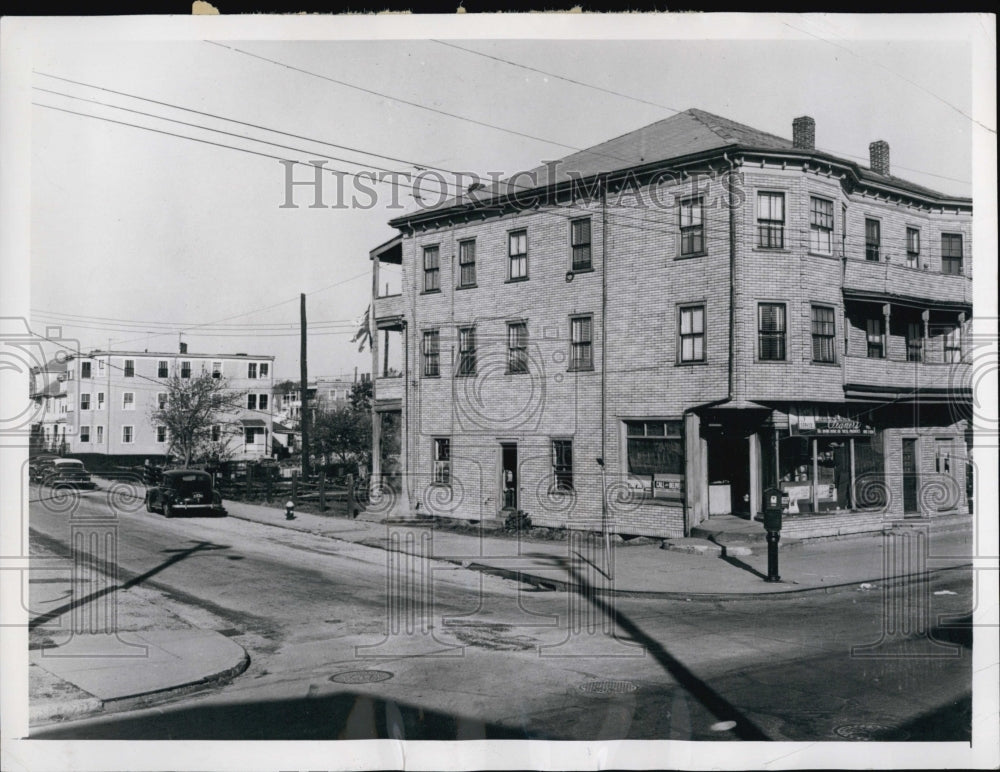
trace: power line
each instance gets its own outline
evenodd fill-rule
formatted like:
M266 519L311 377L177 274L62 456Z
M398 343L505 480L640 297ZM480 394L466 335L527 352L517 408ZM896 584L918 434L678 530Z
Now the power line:
M136 325L148 325L168 327L172 329L191 326L191 323L181 322L158 322L75 314L58 311L54 311L33 307L32 311L45 315L80 319L101 322L119 322ZM276 322L274 323L242 324L218 324L219 328L239 328L248 327L260 329L271 327L288 326L298 326L297 322ZM335 320L321 320L311 323L311 326L322 324L350 323L353 319L337 319Z

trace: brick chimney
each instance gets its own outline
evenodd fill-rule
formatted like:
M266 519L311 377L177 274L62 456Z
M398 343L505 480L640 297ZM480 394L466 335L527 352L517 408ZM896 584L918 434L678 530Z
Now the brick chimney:
M870 158L870 166L871 170L877 173L888 176L890 175L890 151L889 144L883 140L877 140L869 144Z
M815 123L814 119L808 116L803 116L793 119L793 147L806 150L815 150Z
M178 352L181 354L187 354L187 343L185 342L180 342L179 347L180 351Z

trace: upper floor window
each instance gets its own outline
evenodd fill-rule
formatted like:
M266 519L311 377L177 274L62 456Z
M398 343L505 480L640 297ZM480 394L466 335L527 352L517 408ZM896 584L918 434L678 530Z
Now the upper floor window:
M122 444L131 444L133 441L133 433L134 427L130 425L124 425L122 428Z
M476 342L475 327L464 327L458 329L459 335L459 363L457 375L462 376L470 376L476 374Z
M133 392L124 392L123 395L122 409L127 411L128 410L135 410L135 396Z
M427 377L438 377L440 374L440 363L439 330L426 330L423 334L423 355L424 359L423 374Z
M704 205L701 197L680 200L680 255L685 256L701 254L704 250L704 226L703 213Z
M920 233L919 229L911 227L907 227L906 232L906 248L907 266L913 268L919 268L920 246Z
M124 377L134 377L135 371L135 360L131 359L125 359L124 362Z
M583 270L588 270L592 267L591 246L591 218L583 218L571 221L572 270L576 271Z
M90 426L80 426L80 442L85 443L90 443Z
M156 443L165 443L167 440L167 426L156 426Z
M157 407L159 410L163 410L167 407L168 399L168 393L157 393Z
M212 361L212 377L216 379L221 378L222 374L222 361Z
M960 362L962 358L961 343L961 326L957 324L945 332L943 344L943 361L947 363L956 363Z
M268 394L258 394L258 410L268 410L268 405L269 399Z
M459 242L459 287L470 287L475 286L477 282L476 269L476 244L475 240L468 240Z
M89 393L80 393L80 410L89 410L91 401Z
M261 378L265 378L269 377L269 363L265 362L261 362L259 368L259 373Z
M527 236L526 230L520 230L509 233L509 279L513 280L520 279L526 279L528 276L528 266L527 261L528 257Z
M906 357L908 362L919 362L923 361L923 326L922 322L911 322L907 322L906 329Z
M169 364L168 360L159 360L157 374L159 378L167 378L169 375Z
M572 440L566 439L553 439L552 444L552 463L555 490L572 491L573 485Z
M680 319L679 329L680 341L680 362L701 362L705 360L704 344L705 340L704 313L704 305L684 307L679 309Z
M593 370L592 335L592 317L588 316L574 317L570 319L571 331L571 352L569 370Z
M785 198L783 193L769 192L758 192L758 199L757 223L758 229L758 246L762 248L784 248L785 204Z
M961 234L942 234L942 272L948 274L963 274L963 247Z
M258 367L257 363L252 362L247 364L247 379L256 379L258 376Z
M811 310L812 358L814 362L827 363L835 363L835 316L833 308L813 305Z
M865 258L869 261L879 261L881 240L880 229L880 221L873 219L865 218Z
M884 317L880 316L875 316L866 319L867 357L880 359L885 357L885 334Z
M221 425L211 425L211 441L216 442L220 441L221 435Z
M811 197L810 204L810 251L822 254L832 254L832 237L834 226L833 202L828 200L815 197Z
M105 396L104 392L97 392L97 410L103 410L104 408Z
M181 370L180 377L186 379L191 377L191 361L181 361Z
M759 359L763 361L783 361L786 357L786 324L785 305L781 303L759 303Z
M247 409L252 410L257 410L257 394L251 393L247 395Z
M527 349L528 339L528 331L526 322L512 322L507 325L508 342L507 372L513 374L528 373L528 353Z
M430 246L423 249L424 287L424 292L440 291L440 255L438 246Z
M432 443L433 460L432 479L434 484L443 485L450 485L451 480L450 471L450 438L433 438Z
M91 362L81 362L81 379L87 379L91 378Z

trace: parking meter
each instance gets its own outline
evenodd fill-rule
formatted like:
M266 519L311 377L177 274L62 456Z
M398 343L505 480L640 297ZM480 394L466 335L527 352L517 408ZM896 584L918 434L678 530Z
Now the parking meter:
M778 570L778 543L780 539L780 531L782 527L782 493L780 489L774 488L769 488L764 491L764 510L763 517L766 534L768 561L768 572L765 581L772 582L780 582L780 577Z

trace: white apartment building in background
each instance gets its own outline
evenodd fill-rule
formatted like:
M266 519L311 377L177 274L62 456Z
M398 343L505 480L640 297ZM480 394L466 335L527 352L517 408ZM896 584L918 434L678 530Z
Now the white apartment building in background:
M230 390L244 393L239 410L213 429L213 439L229 438L230 458L249 460L270 456L274 406L273 401L274 355L190 353L182 342L179 352L166 352L97 350L68 359L65 374L66 408L66 452L70 454L95 454L119 457L162 457L168 453L171 445L166 427L158 425L151 418L152 413L167 400L167 380L175 374L190 379L206 372L225 379Z

